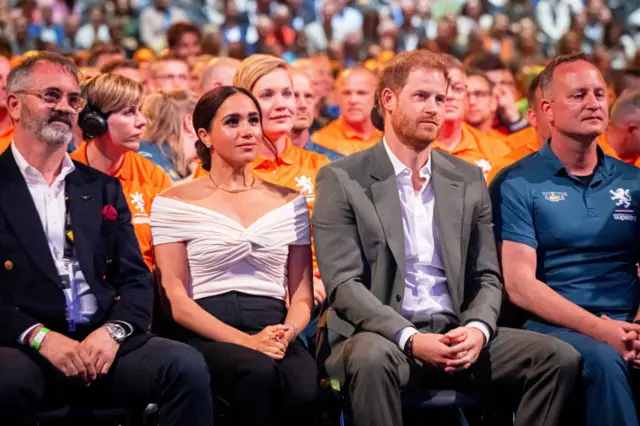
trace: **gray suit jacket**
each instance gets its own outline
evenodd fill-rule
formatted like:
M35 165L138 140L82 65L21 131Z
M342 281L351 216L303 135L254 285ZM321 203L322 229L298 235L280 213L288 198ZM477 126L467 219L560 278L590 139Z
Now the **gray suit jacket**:
M356 331L373 332L393 341L398 332L407 326L415 326L422 331L430 331L430 317L406 319L401 314L405 284L405 246L401 207L394 170L383 144L380 142L371 148L336 161L322 168L316 177L316 195L313 217L314 244L320 271L331 309L326 317L327 328L336 339L332 339L332 353L339 349L335 347ZM476 320L483 322L494 332L501 305L503 289L493 230L491 204L482 172L476 166L437 150L432 150L432 179L435 201L435 218L439 236L440 248L454 309L461 324Z

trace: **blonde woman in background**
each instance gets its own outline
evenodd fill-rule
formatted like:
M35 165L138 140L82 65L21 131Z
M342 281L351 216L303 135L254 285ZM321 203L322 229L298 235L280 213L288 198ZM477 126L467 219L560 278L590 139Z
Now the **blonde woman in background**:
M155 93L147 97L142 108L142 113L148 121L138 153L163 169L171 178L174 182L189 176L192 172L191 167L197 157L195 143L198 139L192 123L192 112L199 98L193 93L182 90Z

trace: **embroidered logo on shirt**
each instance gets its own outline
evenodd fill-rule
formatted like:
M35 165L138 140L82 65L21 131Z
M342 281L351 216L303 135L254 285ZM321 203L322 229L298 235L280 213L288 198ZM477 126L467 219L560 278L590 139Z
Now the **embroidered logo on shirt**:
M630 190L621 188L619 188L614 191L610 190L612 196L611 200L616 201L616 206L624 206L624 208L629 208L631 204L631 199Z
M294 178L296 182L296 188L299 188L301 194L312 195L314 190L312 179L308 177L303 175L304 176L296 177Z
M621 188L617 188L616 190L609 190L612 195L611 200L616 201L616 207L622 207L615 210L613 216L614 219L622 222L627 221L636 222L636 216L633 210L629 209L631 205L631 199L630 190Z
M566 192L542 192L542 194L546 200L553 202L555 202L564 201L568 195Z
M145 203L143 198L143 194L139 192L135 192L137 193L130 194L131 198L131 201L135 208L141 212L144 212Z

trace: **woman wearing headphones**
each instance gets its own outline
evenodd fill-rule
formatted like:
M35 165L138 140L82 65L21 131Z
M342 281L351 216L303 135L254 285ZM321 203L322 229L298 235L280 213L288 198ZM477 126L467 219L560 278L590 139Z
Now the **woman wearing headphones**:
M119 179L131 211L133 226L146 264L153 270L153 264L150 219L151 206L156 195L172 185L169 177L161 168L136 153L146 121L141 112L144 91L142 85L128 78L112 74L102 74L83 82L82 91L88 102L84 110L80 113L78 121L85 140L71 156L73 160L83 163Z

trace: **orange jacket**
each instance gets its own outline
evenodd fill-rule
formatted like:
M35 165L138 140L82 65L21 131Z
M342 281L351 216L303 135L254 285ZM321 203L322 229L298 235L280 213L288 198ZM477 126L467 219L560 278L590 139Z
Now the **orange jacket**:
M337 118L326 126L314 133L311 137L312 142L329 149L344 155L349 155L370 147L379 141L383 137L383 133L376 129L366 140L363 135L355 131L346 123L342 117Z
M172 181L164 171L149 160L134 152L126 152L121 166L113 175L121 182L124 194L132 214L132 223L145 262L152 271L154 265L153 258L150 219L151 207L156 195L172 186ZM73 160L88 165L87 154L87 142L83 142L79 148L70 155Z

